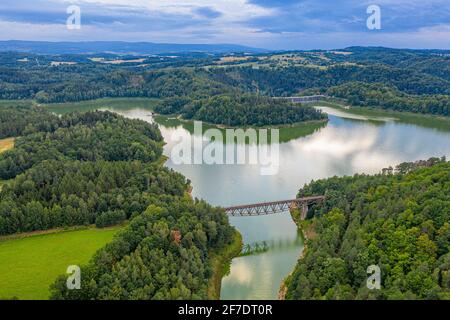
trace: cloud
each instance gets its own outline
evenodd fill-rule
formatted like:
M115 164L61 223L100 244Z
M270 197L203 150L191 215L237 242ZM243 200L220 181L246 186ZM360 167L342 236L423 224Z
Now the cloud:
M195 9L194 12L203 17L213 19L217 18L223 15L222 14L222 13L213 9L212 9L209 7L201 7Z
M3 27L0 39L83 40L112 40L214 43L232 42L274 49L288 48L297 49L328 48L344 47L351 45L372 45L449 48L450 4L448 0L377 0L376 3L381 7L382 19L382 30L371 31L366 28L367 15L366 10L373 0L342 0L338 1L318 0L20 0L1 0L0 5L0 23ZM63 27L67 18L66 8L72 4L80 6L82 14L82 30L69 32Z

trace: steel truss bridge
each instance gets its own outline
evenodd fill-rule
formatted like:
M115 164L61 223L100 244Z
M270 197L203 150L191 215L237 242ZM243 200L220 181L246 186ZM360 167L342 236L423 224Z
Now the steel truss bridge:
M294 209L301 209L301 218L302 220L306 219L309 208L310 205L315 204L321 203L325 200L325 196L313 196L311 197L299 198L291 200L269 202L246 205L237 206L225 208L226 213L230 216L238 217L267 215L279 213L288 212Z

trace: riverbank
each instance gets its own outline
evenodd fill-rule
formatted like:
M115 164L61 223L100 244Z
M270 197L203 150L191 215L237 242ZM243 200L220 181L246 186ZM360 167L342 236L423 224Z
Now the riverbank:
M40 106L58 114L63 114L75 111L89 111L112 108L119 110L128 110L136 108L140 108L154 112L154 107L162 100L157 98L147 98L131 97L129 98L102 98L90 100L85 100L76 102L48 103L39 104L34 100L0 100L0 106L22 105L27 106ZM283 130L296 129L297 133L286 134L286 139L290 136L297 138L301 134L306 135L311 133L316 129L325 125L329 119L322 120L315 120L298 122L290 124L255 126L230 126L202 121L205 129L214 128L221 130L230 129L246 129L250 128L259 129L280 129L280 136L283 136ZM193 127L194 119L185 119L177 114L164 115L156 113L152 113L155 117L156 121L168 126L184 124Z
M229 273L232 259L236 257L241 253L243 242L241 234L236 230L233 239L232 243L225 247L215 252L214 251L210 252L210 258L212 271L212 275L209 281L207 294L209 300L219 300L220 296L222 279L225 276Z
M300 255L298 260L303 259L306 253L308 240L312 240L315 236L314 225L311 220L307 221L301 221L300 216L301 214L299 210L291 210L291 216L294 222L297 226L300 233L304 241L303 249ZM282 282L278 294L278 300L285 300L289 284L291 280L293 270L291 272Z
M226 129L239 129L246 130L251 128L256 130L263 129L269 130L267 139L267 143L271 143L270 129L279 129L279 142L282 143L292 140L310 135L322 128L326 127L329 120L325 119L323 120L319 120L300 122L294 124L275 126L265 126L259 127L255 126L251 127L234 127L202 122L202 127L203 133L209 129L219 129L223 136L226 137ZM181 126L190 133L194 134L194 120L183 119L179 117L172 117L163 115L155 114L155 122L166 127L174 127ZM248 139L246 139L246 143L248 143Z
M154 98L133 97L121 98L102 98L90 100L85 100L77 102L39 104L34 100L0 100L0 107L13 106L17 105L28 106L32 105L46 108L53 112L60 114L75 111L85 111L108 108L126 109L141 108L153 111L155 106L162 99ZM302 104L309 107L326 106L338 109L356 115L371 117L390 117L399 122L415 124L430 128L435 128L446 132L450 131L450 124L449 117L429 114L396 111L379 107L361 107L348 105L341 101L338 100L334 101L324 101ZM303 126L307 127L313 125L322 124L326 124L328 120L319 120L302 122L286 125L254 127L255 128L277 128L281 130L286 130ZM223 129L228 127L218 124L207 124L216 128ZM174 120L172 115L160 115L168 119L179 121L183 119L178 118ZM305 128L305 132L311 132L310 128ZM294 139L300 136L293 134ZM280 135L284 134L280 131ZM284 139L280 139L284 143Z
M154 106L161 100L152 98L103 98L99 99L76 102L45 104L39 105L50 111L59 114L63 114L75 111L89 111L101 109L114 109L118 111L124 111L131 110L135 108L147 110L150 112L155 122L166 127L174 127L181 126L192 134L194 133L194 119L185 119L176 114L168 115L162 115L154 112ZM238 127L228 126L206 122L202 122L204 132L209 129L219 129L225 137L226 129L247 129L251 128L256 129L279 129L279 142L283 143L292 140L310 135L327 125L329 119L323 119L321 120L315 120L300 122L289 124L258 126L246 126ZM271 143L271 137L269 133L267 142ZM29 104L37 105L37 103L30 100ZM11 101L4 101L6 103Z
M322 101L319 102L308 104L313 107L328 107L333 108L348 114L367 118L363 120L375 120L380 119L385 121L389 120L401 123L418 125L423 127L436 129L445 132L450 132L450 117L443 116L439 115L416 113L404 111L398 111L387 109L372 107L349 106L335 102Z
M166 118L170 125L170 121L174 121L173 124L177 122L180 123L190 124L196 121L202 122L205 127L210 128L215 128L220 130L231 129L251 129L249 128L258 129L285 129L295 127L300 125L315 124L322 123L326 123L330 120L326 119L314 120L302 121L289 124L269 125L260 125L262 126L254 125L250 125L234 126L204 121L203 120L189 119L184 118L180 115L176 114L172 114L166 115L155 113L156 116L162 119Z

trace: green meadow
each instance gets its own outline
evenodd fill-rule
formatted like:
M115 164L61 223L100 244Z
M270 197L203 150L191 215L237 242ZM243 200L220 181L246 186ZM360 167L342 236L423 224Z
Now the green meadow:
M18 238L7 238L0 241L0 299L6 299L17 298L23 300L49 299L49 287L59 275L65 274L69 265L82 265L87 263L96 251L109 242L120 227L105 229L97 229L93 228L70 231L65 231L49 234L35 235Z

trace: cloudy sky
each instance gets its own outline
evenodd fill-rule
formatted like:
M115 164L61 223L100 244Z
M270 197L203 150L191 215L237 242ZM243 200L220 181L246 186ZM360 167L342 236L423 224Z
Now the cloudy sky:
M0 40L18 39L23 40L76 41L107 40L140 41L174 43L235 43L270 49L289 49L338 48L354 45L378 45L394 47L425 48L443 48L450 49L450 0L444 0L243 0L28 0L0 0ZM81 10L81 30L68 30L65 23L69 15L65 12L70 5L78 5ZM369 16L366 9L371 5L378 5L381 10L381 30L368 30L366 22Z

